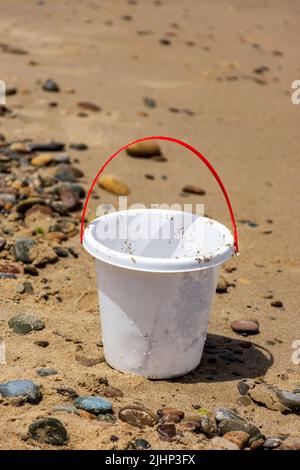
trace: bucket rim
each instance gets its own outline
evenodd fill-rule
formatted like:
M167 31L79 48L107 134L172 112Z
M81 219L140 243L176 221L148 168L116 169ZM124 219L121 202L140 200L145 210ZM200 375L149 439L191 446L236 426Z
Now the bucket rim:
M91 221L84 231L83 246L88 253L98 260L116 267L142 272L169 273L196 271L211 268L219 265L225 262L235 254L234 242L234 238L231 232L226 226L211 218L195 214L191 214L196 217L207 221L219 229L219 232L223 233L226 239L226 243L219 249L214 252L208 253L202 257L191 256L176 258L149 257L125 253L106 246L102 243L96 240L93 235L93 230L97 223L104 218L116 217L116 215L128 213L135 214L154 212L164 213L169 215L181 213L186 214L190 214L185 211L166 209L158 209L145 208L141 209L131 209L120 211L114 211L98 217Z

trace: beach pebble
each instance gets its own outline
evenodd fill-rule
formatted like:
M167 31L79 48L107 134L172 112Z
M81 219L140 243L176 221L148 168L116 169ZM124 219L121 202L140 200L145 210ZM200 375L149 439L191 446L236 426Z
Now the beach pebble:
M37 241L30 239L18 239L20 240L16 240L14 248L15 257L16 261L20 261L26 264L28 263L29 264L33 262L35 258L34 248L37 246Z
M116 195L121 196L125 196L129 194L130 192L129 188L123 183L121 179L120 180L117 176L110 174L106 174L108 175L101 175L98 181L99 186L109 192Z
M112 405L110 401L101 397L97 396L81 396L77 398L76 398L74 402L74 405L78 408L94 414L106 413L112 410Z
M35 383L30 380L26 380L20 379L22 380L15 380L0 384L0 394L5 398L10 398L21 397L24 401L32 404L36 404L40 402L42 398L42 395L39 388Z
M263 446L264 442L265 442L263 438L259 438L257 439L251 440L250 450L255 450L259 449Z
M63 151L65 146L64 143L60 142L51 141L47 143L35 143L29 144L30 150L33 152L52 152Z
M228 286L229 285L227 281L223 276L219 276L217 284L216 291L218 293L223 293L227 292Z
M28 334L32 331L37 331L41 330L45 328L45 323L34 315L30 314L19 314L10 318L8 322L9 327L16 333L22 335Z
M215 418L217 423L219 423L226 420L234 420L238 419L243 421L243 419L231 410L227 408L220 407L215 410Z
M171 441L176 435L176 428L174 424L161 424L157 426L157 431L161 438L163 438L163 440Z
M2 133L0 133L0 142L5 142L6 138L4 134Z
M276 390L276 395L279 400L283 405L291 410L295 410L296 411L300 410L300 395L295 393L284 390Z
M107 422L108 423L115 424L117 420L116 416L110 413L107 413L103 414L99 414L97 417L97 421Z
M44 348L48 347L50 343L46 340L38 340L34 342L34 344L40 347Z
M135 450L146 450L151 448L151 447L150 443L146 440L142 438L137 438L132 441L131 442L129 448Z
M69 146L71 149L79 151L83 151L88 149L88 148L87 144L83 143L71 143Z
M76 210L80 205L80 200L78 194L70 188L63 186L59 188L59 196L61 201L63 205L66 209L68 211Z
M122 421L126 422L131 425L137 427L141 427L148 426L153 427L158 421L157 417L148 409L142 406L134 405L126 406L120 409L118 416Z
M26 154L31 152L31 148L30 148L29 144L21 142L18 142L11 144L9 147L10 152L14 152L19 153Z
M160 156L161 154L161 150L159 145L154 140L152 141L146 141L140 142L133 144L129 147L126 150L127 154L133 157L142 158L150 158L156 156Z
M74 389L68 386L61 386L57 388L56 387L56 392L61 395L74 399L78 398L79 395L78 394Z
M78 102L77 105L80 108L86 111L98 112L101 111L101 108L97 105L93 103L89 102Z
M279 438L273 437L268 437L265 441L263 445L264 448L269 449L273 449L279 447L282 443L282 442Z
M22 214L26 213L28 210L29 209L35 205L43 205L44 203L44 202L41 198L37 197L30 197L19 202L16 208L17 212L18 212Z
M145 96L143 100L145 105L150 108L155 108L157 106L156 101L152 98L146 97Z
M256 384L248 390L248 394L252 400L260 406L264 406L269 409L274 411L278 411L282 412L285 408L278 398L275 392L271 387L264 384Z
M199 195L204 195L206 194L205 190L198 186L194 185L187 185L183 187L182 190L185 193L187 193Z
M207 449L212 450L240 450L238 446L235 444L222 437L216 437L218 436L214 437L210 440L208 441L208 445Z
M160 418L165 417L170 415L174 416L178 416L179 420L183 419L184 417L184 412L176 408L168 407L164 407L166 408L159 409L157 412L158 417Z
M54 247L53 248L53 249L57 255L59 257L60 257L64 258L69 256L69 252L64 248L60 246L56 246Z
M103 393L104 396L108 398L117 398L122 397L124 396L123 392L119 389L115 387L109 386L107 386L107 387Z
M42 84L42 88L44 91L51 92L59 92L60 90L60 88L58 84L52 79L48 79Z
M78 410L74 405L66 404L59 404L61 405L57 405L52 408L52 412L65 412L71 414L77 414L78 416Z
M39 167L46 166L53 162L54 159L53 154L48 154L44 153L46 154L41 154L36 156L31 160L31 164L34 166Z
M6 245L6 240L4 239L0 239L0 253L3 249L4 251L4 249Z
M278 308L282 308L283 306L283 305L282 301L279 300L275 300L271 302L271 306Z
M225 420L220 423L219 426L219 431L222 436L229 432L234 431L242 431L248 434L250 438L256 437L260 437L261 433L259 429L255 426L240 419L228 419L230 420Z
M61 446L67 444L68 438L67 430L62 423L58 419L54 418L47 417L38 419L29 426L28 431L28 437L31 438L40 443L58 446Z
M201 414L200 417L201 430L205 435L206 437L211 438L217 434L217 425L214 417L209 412L206 414Z
M11 264L7 264L8 263L4 264L0 264L0 273L15 274L19 274L20 272L19 268L16 266Z
M246 335L255 334L259 333L259 325L257 321L253 320L239 320L231 322L231 326L232 330L239 334Z
M233 443L239 447L241 449L245 447L248 442L249 438L249 434L243 431L232 431L225 434L224 434L223 438Z
M238 389L240 394L244 396L245 395L247 395L247 393L250 387L246 382L242 381L241 380L238 384Z
M50 376L52 375L56 375L58 373L56 369L52 368L38 368L36 371L39 376L44 377Z
M39 274L39 272L37 268L31 265L28 265L28 264L24 266L24 274L28 274L32 276L38 276Z
M71 166L62 164L63 165L59 165L54 175L54 177L57 181L66 182L76 182L77 179L83 176L83 172L77 168Z

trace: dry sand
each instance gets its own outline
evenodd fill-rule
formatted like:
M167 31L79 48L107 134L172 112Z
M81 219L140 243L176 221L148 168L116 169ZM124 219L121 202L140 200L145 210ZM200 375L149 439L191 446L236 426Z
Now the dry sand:
M104 1L1 1L0 42L26 49L27 55L10 54L0 47L1 65L0 79L18 88L18 94L7 97L7 106L13 110L13 115L0 118L0 131L10 140L29 138L39 141L85 142L90 148L84 152L68 151L84 172L83 184L87 190L96 172L111 153L129 141L147 135L169 135L184 139L201 150L218 170L228 188L238 221L249 220L256 223L256 228L239 222L240 255L225 267L236 267L236 271L223 273L233 285L226 294L216 296L209 328L209 338L217 347L224 348L224 338L233 338L233 347L243 339L231 330L229 322L239 319L258 319L261 333L248 339L255 345L244 353L243 364L209 363L207 353L198 368L186 377L169 381L154 381L122 374L110 368L105 362L91 367L82 366L75 360L78 339L87 357L101 357L103 349L95 344L101 340L93 260L80 247L78 234L66 242L79 250L79 259L62 259L35 278L28 276L36 293L15 295L20 279L0 280L0 336L6 341L7 365L0 365L0 382L20 378L30 378L42 387L44 396L39 405L17 406L0 404L0 449L36 449L48 446L21 440L35 417L47 415L53 406L67 400L56 392L57 386L68 385L81 394L94 393L95 377L106 377L111 385L122 390L124 398L112 398L114 409L138 401L154 411L166 404L188 412L196 403L211 410L218 406L230 407L261 428L265 435L286 434L299 437L299 417L294 413L285 415L254 404L240 406L237 384L241 379L263 376L266 382L291 391L300 382L299 365L292 363L293 342L300 339L298 290L300 263L299 238L299 144L300 107L291 103L291 82L299 77L299 32L300 6L298 1L216 1L179 0L156 2L148 0L130 4L124 0ZM220 191L209 172L192 156L171 144L163 144L162 149L169 161L159 162L134 159L123 155L111 164L111 170L130 186L129 202L203 203L210 216L230 226L230 220ZM155 429L138 430L123 422L113 426L64 413L58 416L69 431L68 449L124 449L131 439L144 436L155 449L197 449L203 446L201 436L188 432L171 443L160 441ZM32 312L46 321L45 330L20 337L11 332L6 323L13 314ZM89 219L93 217L98 202L116 203L116 197L96 187L100 200L91 199ZM206 190L206 196L180 197L182 186L195 183ZM86 118L78 116L78 101L94 102L103 109L99 112L89 112ZM50 94L41 90L40 84L50 77L59 83L61 92ZM43 365L59 370L57 375L44 378L38 377L35 370ZM45 277L54 293L47 301L39 299ZM269 293L283 302L284 308L270 307ZM143 104L143 97L155 98L158 106L152 109ZM45 350L33 344L38 340L47 340L50 344ZM270 69L261 75L253 72L260 65ZM155 180L145 180L144 173L155 174ZM169 38L170 46L160 44L160 38ZM120 438L115 443L110 440L112 433ZM58 107L48 107L50 101L57 101ZM72 339L67 342L56 330ZM170 112L169 107L180 109L178 113ZM54 299L61 295L62 304Z

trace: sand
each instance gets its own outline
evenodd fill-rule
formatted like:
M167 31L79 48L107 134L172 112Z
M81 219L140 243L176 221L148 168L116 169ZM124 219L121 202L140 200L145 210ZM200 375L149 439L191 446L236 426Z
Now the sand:
M107 157L127 142L146 135L169 135L181 138L198 148L218 170L229 192L238 222L241 254L222 268L222 274L235 286L216 296L209 328L209 339L221 348L225 338L233 338L233 344L245 340L230 329L230 322L240 319L257 319L260 325L260 334L246 338L256 345L246 351L243 364L209 364L207 354L196 371L183 378L169 381L154 381L113 371L104 361L89 368L75 360L79 340L84 353L91 358L102 356L101 339L94 262L79 244L79 233L67 242L79 251L79 259L63 258L37 278L30 278L35 290L35 295L22 295L20 300L15 300L17 280L0 280L0 335L7 346L7 365L0 365L1 382L18 378L30 378L42 387L44 396L39 405L17 406L0 404L0 449L34 449L51 447L22 439L35 417L48 415L53 406L68 399L57 394L56 388L67 384L81 394L95 393L97 378L106 377L111 385L122 390L124 397L111 399L115 410L134 402L142 403L154 411L167 404L188 412L196 403L210 410L220 406L232 408L258 426L265 435L285 434L299 437L299 418L295 413L284 415L253 403L246 407L240 405L237 384L241 379L262 376L267 383L292 391L300 381L299 364L292 362L293 342L300 339L297 290L300 266L299 233L299 107L291 102L291 83L299 77L299 5L297 1L186 1L140 2L131 5L124 0L98 2L57 0L44 2L13 0L1 2L0 42L24 48L29 54L17 55L1 51L1 80L18 88L18 93L6 99L15 116L0 118L0 130L10 140L29 138L39 141L85 142L90 148L84 152L68 152L84 172L83 183L86 189ZM171 144L163 143L161 147L168 161L162 162L134 159L123 154L110 165L110 172L117 174L130 188L129 203L204 203L206 213L230 227L230 219L220 190L207 169L186 151ZM154 449L197 449L203 446L201 435L186 433L171 443L160 440L154 427L141 430L120 422L115 426L64 413L57 416L67 428L69 437L68 449L124 449L134 437L145 437ZM13 314L32 312L45 321L45 330L20 337L11 332L6 323ZM101 200L92 199L87 212L91 221L98 203L116 203L116 197L97 187L95 191ZM185 184L195 184L205 189L206 196L180 196ZM86 118L78 116L80 101L92 102L101 107L101 112L88 112ZM47 302L39 299L46 277L53 293L58 291L63 303L57 303L54 293ZM60 83L61 92L52 94L42 91L41 85L49 77ZM44 378L37 376L35 369L43 366L57 368L58 375ZM144 106L143 97L155 98L157 105L154 109ZM49 340L49 347L43 349L33 344L38 340ZM283 302L283 308L273 308L269 303L277 298ZM266 65L270 69L260 75L253 69ZM172 43L164 46L158 41L167 37ZM145 180L145 173L155 175L155 180ZM48 107L49 101L57 101L58 107ZM236 267L230 274L224 270L229 267ZM120 439L111 443L112 433ZM240 221L255 222L254 227ZM217 372L211 382L211 371Z

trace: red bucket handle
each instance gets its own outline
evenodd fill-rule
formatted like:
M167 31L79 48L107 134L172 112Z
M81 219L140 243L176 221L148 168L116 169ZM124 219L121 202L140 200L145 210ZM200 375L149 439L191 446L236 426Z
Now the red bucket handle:
M224 195L227 204L231 219L233 229L234 241L234 245L235 253L238 254L238 240L237 229L234 215L230 200L226 189L222 181L214 168L208 160L195 148L189 144L181 140L175 138L163 136L149 136L133 141L126 145L121 148L107 159L102 167L97 174L92 183L87 195L82 213L80 235L80 239L81 245L83 241L85 217L89 200L94 187L100 175L109 164L116 156L129 147L134 144L145 141L154 140L170 141L171 142L176 143L188 149L204 162L217 181Z

